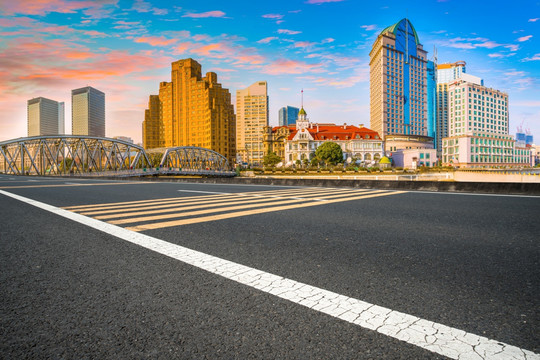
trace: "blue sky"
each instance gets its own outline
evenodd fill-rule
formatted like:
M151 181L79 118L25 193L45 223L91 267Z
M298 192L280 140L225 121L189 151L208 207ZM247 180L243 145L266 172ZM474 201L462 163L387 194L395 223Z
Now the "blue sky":
M437 50L439 63L463 60L467 62L467 72L482 77L486 85L509 93L510 108L510 133L514 134L518 125L531 129L537 144L540 140L540 1L434 1L278 0L267 2L237 0L227 1L141 1L105 0L88 1L46 0L22 1L0 0L0 114L0 140L26 136L26 101L33 97L42 96L66 103L66 130L71 129L70 90L89 85L106 92L106 136L130 136L137 142L141 142L141 126L149 94L157 94L160 81L170 81L170 62L190 57L201 63L203 72L215 71L221 84L230 90L234 98L236 91L262 79L268 81L270 101L270 124L277 125L279 108L286 105L300 106L300 90L304 88L304 104L311 121L369 125L369 52L374 41L381 30L405 17L410 19L429 57Z

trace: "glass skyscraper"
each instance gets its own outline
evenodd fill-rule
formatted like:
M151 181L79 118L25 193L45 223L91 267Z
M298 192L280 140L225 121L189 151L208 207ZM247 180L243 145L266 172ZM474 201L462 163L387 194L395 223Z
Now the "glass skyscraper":
M86 87L72 90L72 135L85 135L101 137L105 137L105 94L97 89L88 86Z
M279 111L279 126L285 126L292 125L296 124L296 122L298 118L299 109L295 107L289 106L288 106L281 108Z
M408 19L403 19L395 24L386 28L380 33L372 47L370 54L370 110L371 128L384 138L388 135L428 136L427 123L428 108L427 79L427 53L421 44L414 28Z
M38 97L27 101L27 118L28 136L56 135L60 134L64 134L64 102L59 102L41 97Z

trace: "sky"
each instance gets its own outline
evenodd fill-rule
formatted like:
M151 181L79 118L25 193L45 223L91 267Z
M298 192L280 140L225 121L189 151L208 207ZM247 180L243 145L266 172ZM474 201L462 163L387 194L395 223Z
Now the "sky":
M65 103L66 132L71 133L71 89L93 86L106 94L106 137L129 136L137 143L142 142L142 123L149 96L158 93L160 81L170 81L171 62L191 57L201 64L203 74L212 71L217 73L219 82L231 92L234 104L236 91L259 81L267 80L270 105L270 125L278 125L278 109L287 105L301 107L301 89L308 118L313 122L369 126L369 53L373 43L384 28L406 17L411 21L429 58L433 58L436 47L438 64L466 60L468 73L484 78L484 85L509 93L510 133L514 135L518 126L531 130L536 144L540 143L540 1L503 1L425 0L411 1L389 0L275 0L271 1L219 0L131 0L0 0L0 141L27 136L27 100L40 96Z

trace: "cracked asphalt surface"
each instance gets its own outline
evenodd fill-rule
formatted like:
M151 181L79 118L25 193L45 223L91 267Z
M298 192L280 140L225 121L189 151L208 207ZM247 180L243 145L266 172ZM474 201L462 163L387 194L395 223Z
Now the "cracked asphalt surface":
M439 359L440 355L246 286L126 242L115 237L0 195L0 276L1 292L0 311L1 357L6 359L37 358L79 359L84 358L278 358ZM540 271L537 215L540 209L540 198L432 194L410 193L147 231L150 236L322 289L540 353L539 327ZM177 192L181 189L218 192L273 191L276 187L259 187L169 183L58 187L36 187L45 184L97 183L85 180L12 178L0 175L0 189L60 207L101 203L200 195ZM37 186L15 188L9 186Z

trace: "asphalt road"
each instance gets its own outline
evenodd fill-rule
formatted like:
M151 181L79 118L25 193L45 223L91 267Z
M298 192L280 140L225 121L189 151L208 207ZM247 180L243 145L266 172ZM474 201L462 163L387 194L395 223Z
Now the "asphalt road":
M125 219L130 222L118 226L229 261L477 335L540 354L540 198L530 197L410 192L380 192L363 198L360 192L343 196L350 189L322 189L285 187L142 182L124 183L109 181L0 176L0 190L78 213L92 212L89 217L109 216L107 223ZM435 352L309 308L155 252L0 193L0 359L89 359L104 358L145 359L200 358L329 359L431 359L446 358ZM177 198L194 208L179 221L167 204ZM284 209L273 211L269 201L282 202ZM224 203L233 194L247 194ZM306 202L307 193L318 200ZM98 207L81 207L94 204L109 204Z

